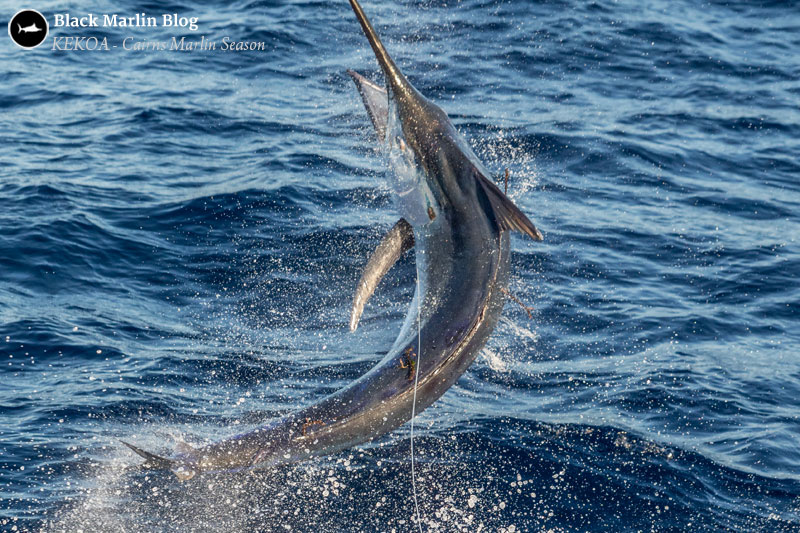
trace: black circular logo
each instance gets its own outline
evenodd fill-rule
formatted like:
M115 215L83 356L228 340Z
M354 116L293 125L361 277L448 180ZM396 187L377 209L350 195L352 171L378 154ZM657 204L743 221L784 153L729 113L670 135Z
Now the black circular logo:
M18 46L28 49L34 48L40 45L45 39L49 29L47 21L42 14L34 10L27 9L20 11L14 15L9 23L8 30L11 38Z

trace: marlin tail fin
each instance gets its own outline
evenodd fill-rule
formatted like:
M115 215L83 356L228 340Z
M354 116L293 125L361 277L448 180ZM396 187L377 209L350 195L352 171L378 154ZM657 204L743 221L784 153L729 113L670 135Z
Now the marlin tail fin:
M124 441L119 441L138 455L145 459L145 462L142 466L149 469L164 470L170 470L175 466L173 461L167 458L165 458L144 450Z

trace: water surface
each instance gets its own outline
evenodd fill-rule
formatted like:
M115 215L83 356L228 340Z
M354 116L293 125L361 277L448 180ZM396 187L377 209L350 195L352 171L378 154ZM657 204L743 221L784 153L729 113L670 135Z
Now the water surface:
M204 477L189 483L130 469L138 463L119 438L165 453L181 440L199 444L239 432L325 396L367 371L392 343L413 292L414 260L404 259L380 287L354 335L347 331L350 297L367 256L397 218L385 187L386 167L375 147L367 117L345 70L351 67L379 81L377 66L347 2L270 1L137 3L38 4L51 23L51 38L36 51L22 51L5 38L0 73L0 491L0 529L42 531L406 531L414 529L408 425L367 446L313 462L250 476ZM425 531L794 531L800 528L800 216L800 13L791 2L531 2L522 0L364 1L364 6L398 63L417 87L444 108L493 171L510 170L509 194L546 235L542 244L512 236L512 292L535 309L532 319L512 303L479 359L446 395L418 418L416 441L420 509ZM127 36L149 40L196 36L265 42L265 51L52 51L52 36L88 35L119 44ZM75 12L199 16L199 32L166 28L53 29L53 12Z

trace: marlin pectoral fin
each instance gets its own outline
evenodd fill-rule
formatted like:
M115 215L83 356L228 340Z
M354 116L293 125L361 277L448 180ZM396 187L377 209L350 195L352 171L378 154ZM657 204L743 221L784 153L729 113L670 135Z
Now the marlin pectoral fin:
M348 69L347 72L351 77L355 83L362 98L365 107L374 126L377 135L380 141L384 142L388 118L388 97L386 89L375 84L363 76L356 72Z
M382 278L398 260L402 254L414 246L414 238L412 226L406 220L401 218L382 239L370 258L360 278L353 300L350 323L350 330L355 331L365 305Z
M493 182L483 175L479 170L475 169L476 178L482 189L494 215L497 222L503 230L515 230L527 235L537 241L541 241L543 237L541 233L528 218Z

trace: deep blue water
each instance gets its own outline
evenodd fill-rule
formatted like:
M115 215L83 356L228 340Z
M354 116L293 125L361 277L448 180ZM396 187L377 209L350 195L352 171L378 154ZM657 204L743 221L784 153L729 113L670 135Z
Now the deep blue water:
M52 51L52 37L38 50L20 51L4 36L0 51L0 531L414 531L408 425L370 445L321 460L256 475L207 477L180 484L170 476L138 473L120 438L166 453L181 439L201 444L259 424L281 413L313 402L363 374L392 343L413 292L414 260L403 259L379 289L355 334L346 331L351 294L368 255L396 217L386 189L386 162L376 153L367 116L345 70L350 67L379 80L376 64L346 1L40 3L55 36L93 35L119 45L125 36L154 41L179 35L264 41L265 51ZM493 171L510 170L509 194L546 234L542 244L514 235L511 290L535 309L532 319L511 303L483 353L461 380L417 420L419 508L427 531L799 531L800 516L800 10L791 2L532 2L525 0L364 0L364 6L396 60L419 89L443 107ZM161 28L53 29L53 12L151 14L176 12L200 18L198 33ZM18 8L5 5L3 26Z

